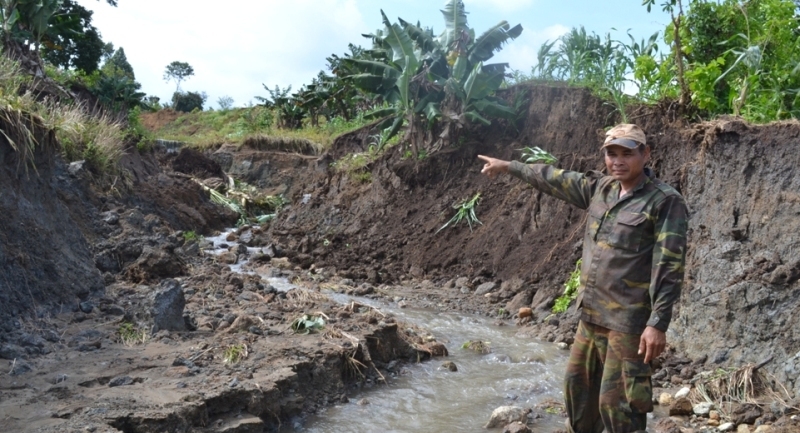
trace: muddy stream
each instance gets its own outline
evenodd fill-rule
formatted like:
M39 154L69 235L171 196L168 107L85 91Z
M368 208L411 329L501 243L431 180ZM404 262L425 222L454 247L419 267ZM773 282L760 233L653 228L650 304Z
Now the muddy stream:
M349 402L335 405L304 419L296 419L284 425L281 432L390 432L448 431L485 432L483 427L496 407L509 405L534 408L538 405L562 401L563 372L568 352L558 349L555 344L517 337L518 328L512 324L500 326L491 318L465 314L439 312L414 308L401 308L396 304L329 292L329 296L343 304L355 301L395 315L398 320L417 325L425 329L448 347L449 356L402 367L397 374L387 377L387 384L358 390L349 395ZM564 417L549 414L542 409L533 412L540 415L533 422L538 431L547 432L563 428ZM228 250L225 239L229 231L207 239L214 247L209 252L218 254ZM296 287L285 279L262 275L263 279L281 292ZM488 344L491 353L480 353L461 347L464 343L477 340ZM230 266L233 272L243 272L245 262ZM442 365L449 361L455 363L457 371L453 372ZM250 247L249 254L259 253L261 249Z
M548 400L562 401L561 385L567 352L560 350L553 344L515 337L515 326L496 326L487 318L396 307L372 302L371 305L392 313L400 320L423 326L448 347L450 356L404 367L399 375L388 380L388 385L375 387L352 396L350 402L332 407L281 431L328 432L407 432L440 431L485 432L482 428L495 408L507 405L533 407ZM547 416L534 422L538 431L551 431L564 426L561 416ZM490 343L491 353L481 354L460 347L472 339ZM441 365L448 361L455 363L458 370L454 373ZM333 296L343 301L349 298Z

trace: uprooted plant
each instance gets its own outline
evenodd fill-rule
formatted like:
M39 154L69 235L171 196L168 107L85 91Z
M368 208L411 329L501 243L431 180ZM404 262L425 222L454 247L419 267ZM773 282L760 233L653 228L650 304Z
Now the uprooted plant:
M455 226L464 219L467 222L471 232L473 228L473 224L483 224L478 219L475 212L475 208L480 200L481 193L478 193L471 199L463 201L452 206L457 210L456 214L435 233L437 233L451 225Z
M558 162L557 158L548 152L536 146L532 147L527 147L520 149L522 152L522 162L529 164L535 163L554 164Z
M297 334L308 334L320 331L325 328L325 320L322 314L314 315L316 314L304 314L304 315L295 319L290 326L293 332Z

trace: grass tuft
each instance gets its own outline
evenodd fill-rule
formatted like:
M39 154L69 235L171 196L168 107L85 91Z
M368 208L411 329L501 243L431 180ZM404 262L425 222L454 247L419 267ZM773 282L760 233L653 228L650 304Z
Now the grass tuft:
M235 364L247 358L249 354L248 353L248 348L244 343L239 345L232 345L225 348L223 352L223 362L227 364Z
M145 343L149 338L147 331L143 328L138 327L129 322L124 322L119 326L117 333L121 342L127 346L133 346Z

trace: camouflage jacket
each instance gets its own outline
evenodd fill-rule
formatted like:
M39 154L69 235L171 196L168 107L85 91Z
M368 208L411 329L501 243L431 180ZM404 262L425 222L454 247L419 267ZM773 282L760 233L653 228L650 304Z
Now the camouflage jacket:
M581 320L624 333L641 334L648 325L665 332L671 320L673 304L679 299L684 273L688 211L681 195L671 187L655 178L650 170L646 169L646 179L632 191L619 199L620 184L611 177L596 172L580 173L558 169L550 165L538 164L527 165L513 160L509 172L543 192L589 211L583 249L580 285L577 306L582 309Z

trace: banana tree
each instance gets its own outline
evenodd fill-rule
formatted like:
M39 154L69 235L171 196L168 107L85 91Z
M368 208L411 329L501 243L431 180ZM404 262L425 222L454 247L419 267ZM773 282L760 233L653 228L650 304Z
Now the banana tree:
M492 96L503 83L508 64L504 63L484 65L484 62L492 58L495 52L500 51L505 43L519 36L523 30L521 25L512 26L506 21L502 21L476 38L474 30L468 27L465 8L462 1L450 0L442 11L445 21L445 30L438 39L447 52L446 57L450 66L449 75L444 81L447 96L441 106L444 122L437 145L441 146L456 141L456 132L465 125L465 121L476 122L486 125L491 123L490 118L512 119L516 115L515 111ZM440 80L445 77L436 77Z
M406 126L406 138L415 154L421 144L429 153L455 140L454 132L469 122L489 123L491 118L512 118L515 112L491 96L503 82L507 64L485 64L505 43L521 34L522 26L512 27L504 20L476 38L474 30L468 27L463 1L450 0L442 11L445 22L445 31L437 39L432 31L399 19L399 23L391 23L382 11L384 28L367 36L373 41L372 60L348 59L349 63L360 72L350 77L355 85L368 92L379 95L389 106L370 114L374 117L383 119L388 132L381 135L387 140Z
M359 72L348 77L356 86L369 93L376 95L389 106L369 113L368 118L383 119L382 126L387 127L388 132L381 135L380 147L399 132L404 125L408 125L407 135L418 135L426 128L419 115L425 112L426 106L419 106L418 102L434 89L426 85L428 81L424 73L420 73L425 64L422 60L431 52L423 53L423 47L416 44L407 30L399 24L390 22L385 13L381 11L383 21L385 28L367 36L373 40L373 48L370 52L374 60L352 58L343 61ZM434 119L437 114L431 113L430 121Z

